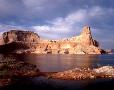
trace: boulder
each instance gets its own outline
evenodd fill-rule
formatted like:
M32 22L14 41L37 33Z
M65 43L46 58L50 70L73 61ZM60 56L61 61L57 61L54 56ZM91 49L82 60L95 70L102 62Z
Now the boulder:
M95 71L96 73L109 75L114 75L114 67L112 66L105 66L92 70Z

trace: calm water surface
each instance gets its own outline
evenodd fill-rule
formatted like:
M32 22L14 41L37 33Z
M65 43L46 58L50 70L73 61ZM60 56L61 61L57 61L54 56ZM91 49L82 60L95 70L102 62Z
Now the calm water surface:
M107 65L109 65L114 66L114 57L113 53L112 55L50 55L52 54L40 55L33 54L25 55L26 54L22 55L12 54L2 55L1 53L0 58L0 60L7 58L12 59L14 59L30 63L36 65L38 69L42 72L53 72L62 71L75 68L77 67L82 68L82 67L89 68L87 67L91 68Z
M108 65L114 66L114 55L50 55L52 54L44 55L37 55L33 54L29 55L14 55L9 54L11 55L0 55L0 59L9 58L19 60L21 60L32 64L37 65L38 69L42 72L54 72L67 70L72 69L77 67L82 68L80 67L84 67L88 68L88 67L92 68L101 66ZM106 79L88 80L62 80L52 79L48 79L44 77L37 77L33 78L26 78L18 80L19 81L11 85L1 89L2 90L21 90L25 89L32 90L48 90L46 89L53 90L100 90L98 89L114 90L114 79Z
M114 55L53 55L49 54L45 55L36 55L32 54L34 55L23 55L17 56L15 57L19 60L22 60L29 63L37 65L37 67L38 67L40 71L45 72L51 72L62 71L75 68L77 67L81 68L82 67L89 68L87 67L91 68L101 66L107 65L111 65L114 66Z

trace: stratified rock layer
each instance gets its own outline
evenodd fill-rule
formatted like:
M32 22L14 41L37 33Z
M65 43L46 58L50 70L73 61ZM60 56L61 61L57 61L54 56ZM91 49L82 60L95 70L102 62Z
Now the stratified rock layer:
M62 40L58 40L52 41L54 40L48 41L42 41L44 40L40 41L41 42L37 45L39 46L37 47L35 52L33 53L39 53L39 54L43 53L41 54L45 53L60 54L100 54L105 53L105 51L99 48L99 43L95 40L92 38L92 36L91 32L90 27L86 26L83 28L82 34L81 32L81 35L73 37L68 39Z
M38 42L40 37L35 33L30 31L26 31L16 30L11 30L11 31L3 33L3 38L5 43L10 43L15 41L24 42L36 42L37 43Z
M15 49L14 47L13 52L20 53L27 52L31 53L44 54L50 54L48 53L53 54L101 54L105 53L105 51L99 48L99 43L95 40L93 38L91 32L90 27L86 26L84 26L82 33L78 36L73 37L68 39L58 40L46 40L40 39L40 38L36 33L28 31L11 30L11 31L3 33L3 37L1 41L2 42L6 45L7 44L13 47L12 44L13 42L13 45L15 41ZM7 49L6 47L5 50ZM24 48L25 47L27 48Z

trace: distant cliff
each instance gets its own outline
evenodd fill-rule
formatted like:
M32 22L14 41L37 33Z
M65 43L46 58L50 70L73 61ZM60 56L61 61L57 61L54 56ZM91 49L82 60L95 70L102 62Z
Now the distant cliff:
M35 53L40 53L44 54L42 53L46 53L59 54L57 53L62 54L101 54L105 53L105 51L99 48L99 42L97 42L97 41L93 39L91 32L90 27L86 26L84 26L82 33L78 36L73 37L68 39L62 40L58 40L52 41L54 40L46 41L40 41L40 42L37 47Z
M13 30L11 30L11 31L3 33L4 44L5 43L9 43L17 41L16 42L18 41L21 42L36 42L37 43L38 42L40 38L36 33L29 31Z
M39 42L40 38L36 33L29 31L14 30L10 30L12 31L4 32L0 39L0 52L3 53L15 52L19 51L24 52L27 50L29 50L29 52L33 50L32 49L34 46L35 48L38 42Z
M0 52L5 50L6 51L7 51L8 47L12 47L14 49L9 50L11 51L13 50L13 52L17 53L21 53L25 52L41 54L49 54L47 53L54 54L102 54L106 53L105 51L99 48L99 42L97 42L97 41L93 39L91 32L90 27L86 26L84 26L82 33L78 36L77 36L70 38L62 40L46 40L40 39L40 36L33 32L28 31L12 30L8 32L3 33L1 40L1 42L5 45L2 45L0 44L2 48L2 49L0 47ZM4 46L5 48L4 50L3 48ZM7 46L6 48L6 44Z

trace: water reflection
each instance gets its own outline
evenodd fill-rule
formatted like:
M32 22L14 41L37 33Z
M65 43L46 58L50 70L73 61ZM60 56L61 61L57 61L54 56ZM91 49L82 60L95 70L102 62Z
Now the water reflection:
M99 65L97 64L104 65L108 65L106 64L113 65L114 67L114 55L37 55L33 54L27 55L7 54L3 55L4 54L0 54L0 62L4 60L15 60L27 62L32 64L37 65L38 69L40 69L41 72L51 72L62 71L70 69L77 67L96 67ZM99 88L102 88L103 90L103 87L109 89L111 89L113 87L114 81L113 79L111 82L104 80L84 80L80 81L76 80L72 81L71 80L69 81L53 79L48 79L44 77L37 77L35 78L27 78L19 79L19 81L10 86L4 88L7 88L5 89L1 89L0 87L0 90L12 90L12 89L16 90L17 88L20 89L30 89L31 87L31 90L36 89L48 89L48 88L52 90L58 88L60 90L60 89L71 90L83 90L81 89L86 90L84 89L89 90L87 89L91 90L95 89L96 90ZM21 70L24 70L22 69L25 67L21 66L23 67ZM33 69L29 69L32 70L33 72ZM106 87L103 86L105 85ZM27 70L26 68L25 70Z
M26 55L28 54L20 55L13 54L4 55L0 54L0 60L2 60L6 58L8 58L18 60L20 61L21 60L25 62L26 62L36 65L38 69L40 69L41 72L53 72L62 71L75 68L77 67L81 68L83 67L87 68L90 67L90 68L94 67L98 67L100 65L114 65L114 60L113 62L114 55L58 55L60 54L56 55L52 55L50 54L44 55L40 55L32 54Z
M11 54L0 54L0 61L9 60L17 60L16 56Z
M20 59L26 61L24 62L29 62L29 63L37 65L37 67L41 70L39 71L47 72L51 72L62 71L75 68L77 67L81 68L84 67L86 68L91 67L95 67L96 64L99 63L99 59L98 55L24 55L26 56L22 56L24 57Z

